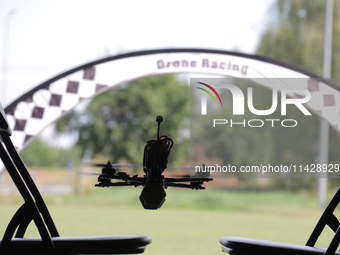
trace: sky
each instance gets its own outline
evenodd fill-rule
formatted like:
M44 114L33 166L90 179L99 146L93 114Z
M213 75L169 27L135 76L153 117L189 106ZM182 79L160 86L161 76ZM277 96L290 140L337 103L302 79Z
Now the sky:
M153 0L136 1L90 0L0 0L0 53L1 67L0 101L4 107L17 98L48 79L77 66L105 57L122 53L149 49L170 48L201 48L237 51L251 54L255 53L259 40L266 26L270 21L271 7L274 0L248 0L172 1L164 2Z

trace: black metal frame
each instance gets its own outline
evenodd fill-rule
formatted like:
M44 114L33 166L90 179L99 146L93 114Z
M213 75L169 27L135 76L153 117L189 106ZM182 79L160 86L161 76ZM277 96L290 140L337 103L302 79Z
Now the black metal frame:
M147 244L151 243L151 238L146 236L110 236L88 237L60 237L60 236L47 207L39 191L20 156L16 150L10 138L11 132L4 112L0 103L0 157L12 179L24 200L24 204L18 209L9 223L5 232L2 241L0 238L0 255L17 254L47 254L51 255L64 254L112 254L143 253ZM41 238L29 239L23 238L28 226L33 221L37 228Z
M340 188L339 188L326 208L323 213L313 231L306 244L306 246L309 246L314 247L316 243L319 236L320 236L326 225L330 227L334 232L335 234L325 253L325 255L330 255L335 253L339 245L340 241L340 223L336 216L334 215L334 211L338 205L340 201Z
M51 237L58 237L59 234L54 223L46 205L41 195L23 162L13 145L10 139L10 132L0 132L2 143L0 143L0 156L7 170L24 200L24 204L19 208L13 217L8 226L0 245L0 253L5 254L14 235L17 228L17 231L15 237L23 237L30 222L33 220L45 245L44 245L49 254L54 254L54 246ZM5 120L2 116L2 126L4 126L3 121Z
M13 154L13 145L10 141L8 136L1 134L2 139L7 148L7 152L1 142L0 145L0 156L5 166L24 200L24 204L20 207L8 225L0 246L0 252L5 254L11 240L17 228L16 237L23 237L27 227L32 219L36 225L47 250L49 254L54 254L54 246L51 237L59 236L55 226L46 206L41 197L27 171L22 168L23 164L21 160L15 164L12 160L10 155ZM20 155L13 155L17 158ZM31 186L31 189L27 188ZM47 224L48 230L46 227Z
M322 254L327 255L340 254L340 253L337 249L340 243L340 222L334 214L334 212L340 201L340 186L339 188L329 203L312 232L305 246L261 240L238 237L221 237L220 242L222 245L222 251L232 254L242 255L245 254L260 254L264 255L268 254ZM327 249L315 247L316 242L326 226L329 226L335 233Z

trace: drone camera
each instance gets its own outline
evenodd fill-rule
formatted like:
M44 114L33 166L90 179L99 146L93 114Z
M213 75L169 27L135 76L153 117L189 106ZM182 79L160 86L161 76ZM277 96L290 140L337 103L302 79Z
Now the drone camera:
M157 122L159 123L163 122L163 117L161 116L157 116L156 119Z

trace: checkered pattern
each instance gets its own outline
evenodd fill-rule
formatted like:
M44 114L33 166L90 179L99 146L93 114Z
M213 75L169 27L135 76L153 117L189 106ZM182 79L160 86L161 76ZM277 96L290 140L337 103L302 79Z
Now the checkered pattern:
M311 93L311 100L307 104L309 107L311 109L321 117L327 120L336 130L340 131L340 92L337 90L325 84L314 79L308 79L308 88Z
M308 103L303 104L306 106L316 114L320 117L328 121L330 125L340 132L340 93L339 89L336 89L322 82L317 79L309 78L299 78L293 79L289 78L285 80L284 78L282 79L277 79L280 88L301 88L308 89L311 94L311 98ZM289 95L295 98L299 98L301 97L298 93L293 95ZM275 84L271 86L276 86Z
M56 81L37 91L30 97L19 103L17 105L11 112L7 113L8 122L13 132L12 141L18 150L22 149L32 139L45 127L58 119L77 105L81 101L85 99L90 98L108 89L109 85L99 84L95 81L96 71L95 67L91 67L77 72L69 76Z

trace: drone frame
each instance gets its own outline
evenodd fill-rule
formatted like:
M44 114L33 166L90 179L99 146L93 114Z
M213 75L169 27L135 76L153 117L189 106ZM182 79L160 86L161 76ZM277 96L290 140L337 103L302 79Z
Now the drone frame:
M96 187L101 187L124 186L133 186L135 187L140 186L144 186L148 180L146 175L143 177L138 177L137 174L132 176L132 177L124 172L118 172L112 165L109 160L107 164L102 170L102 174L98 178L98 184L95 184ZM165 178L162 174L158 181L165 188L171 187L188 188L197 190L200 189L206 189L202 185L206 182L212 181L212 178L201 178L193 176L194 177ZM112 182L112 180L120 180L123 182Z

